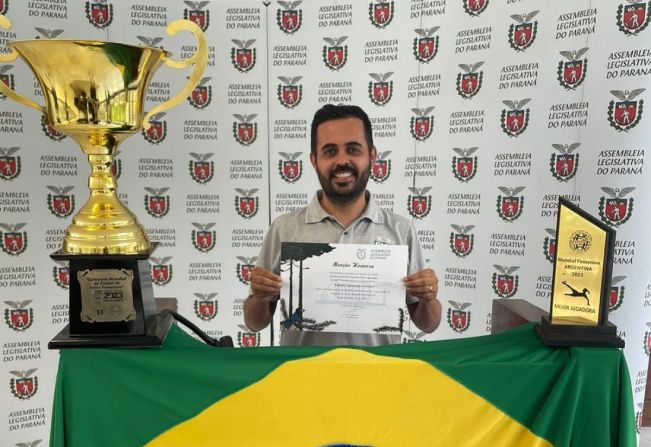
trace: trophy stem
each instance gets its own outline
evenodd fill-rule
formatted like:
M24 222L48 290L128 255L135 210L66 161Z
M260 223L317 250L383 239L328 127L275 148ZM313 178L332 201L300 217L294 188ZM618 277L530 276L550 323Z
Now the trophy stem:
M75 216L72 223L67 229L64 239L62 252L69 254L117 254L124 255L149 253L150 244L144 228L139 224L136 217L126 206L121 203L117 195L117 182L111 170L117 148L122 139L128 135L113 134L95 135L82 134L70 134L80 145L87 156L91 169L88 184L90 195L88 200Z

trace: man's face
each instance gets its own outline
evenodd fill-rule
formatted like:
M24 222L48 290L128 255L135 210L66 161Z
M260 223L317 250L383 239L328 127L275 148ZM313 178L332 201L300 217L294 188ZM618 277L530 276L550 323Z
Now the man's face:
M316 155L311 154L311 161L317 173L324 194L332 201L339 204L350 203L364 193L373 163L376 157L376 147L369 148L365 137L363 123L359 118L351 117L327 121L317 126L316 145Z

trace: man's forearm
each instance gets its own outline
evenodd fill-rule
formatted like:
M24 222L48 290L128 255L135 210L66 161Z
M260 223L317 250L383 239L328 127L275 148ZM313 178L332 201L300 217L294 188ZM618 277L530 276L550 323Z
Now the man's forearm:
M410 316L415 325L422 331L427 333L431 333L439 326L441 317L441 303L436 299L429 301L421 300L417 303L408 305Z
M246 298L246 299L243 305L243 312L245 325L254 332L258 332L268 326L272 319L276 304L258 299L251 295Z

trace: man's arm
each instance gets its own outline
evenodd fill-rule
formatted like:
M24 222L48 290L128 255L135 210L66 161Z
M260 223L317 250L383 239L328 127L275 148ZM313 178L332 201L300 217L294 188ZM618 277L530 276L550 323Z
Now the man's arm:
M432 269L425 269L408 276L404 280L407 291L410 295L418 298L418 302L407 304L411 319L420 330L427 333L431 333L439 326L441 317L441 305L437 298L438 290L438 279Z
M252 271L250 278L251 289L251 293L244 302L243 309L244 322L247 327L253 331L257 332L268 326L272 319L276 306L282 284L281 277L261 267L255 267Z

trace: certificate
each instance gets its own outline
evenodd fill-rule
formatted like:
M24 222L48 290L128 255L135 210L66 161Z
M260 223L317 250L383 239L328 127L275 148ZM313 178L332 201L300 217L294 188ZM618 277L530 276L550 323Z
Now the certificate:
M280 306L285 329L295 328L311 331L366 333L378 332L382 328L397 326L399 318L399 309L404 308L406 290L402 279L407 275L408 263L408 247L404 245L331 244L283 242L281 249L281 274L283 281Z

